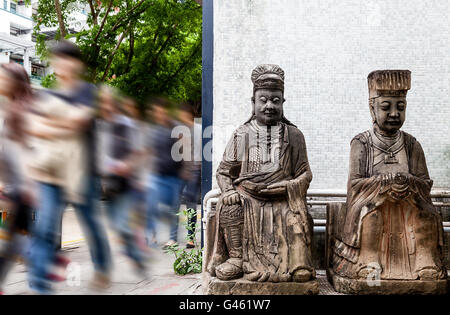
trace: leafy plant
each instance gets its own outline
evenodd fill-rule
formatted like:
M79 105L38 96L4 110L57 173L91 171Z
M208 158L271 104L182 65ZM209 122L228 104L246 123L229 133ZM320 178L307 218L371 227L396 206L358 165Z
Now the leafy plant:
M48 56L48 46L60 38L74 39L82 51L88 66L86 75L88 80L97 83L106 82L118 88L126 94L134 97L143 104L150 95L165 95L176 100L182 100L200 104L201 97L201 80L202 8L195 0L44 0L40 0L33 18L36 22L34 29L37 53L45 60ZM73 17L86 15L85 25L76 33L74 29L82 24ZM54 37L43 32L47 29L57 27Z
M197 215L195 210L191 208L181 211L176 215L183 215L186 217L186 221L185 226L188 231L192 231L193 235L186 238L188 240L194 242L194 248L190 249L181 248L178 244L171 245L166 248L166 253L170 253L175 256L175 260L173 266L175 273L181 275L185 275L191 273L202 273L202 250L199 245L196 239L196 234L198 230L198 224L194 222L195 223L190 223L192 218Z
M56 77L53 73L48 75L47 75L42 79L41 84L43 87L48 88L53 88L55 86L56 82Z

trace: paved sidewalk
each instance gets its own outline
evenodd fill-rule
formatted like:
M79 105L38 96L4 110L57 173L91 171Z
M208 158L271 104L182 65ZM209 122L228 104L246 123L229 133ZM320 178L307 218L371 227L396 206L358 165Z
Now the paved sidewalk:
M75 212L69 210L64 213L62 241L63 252L72 262L67 271L67 281L53 284L54 294L65 295L115 294L122 295L190 295L202 294L201 274L192 274L184 276L179 276L175 274L172 267L175 256L164 253L162 249L152 249L148 263L150 268L147 279L137 275L134 271L130 262L126 256L121 253L121 247L117 239L108 227L108 236L112 250L114 268L112 276L112 285L107 289L100 291L95 291L89 288L89 282L93 275L93 269L87 245L80 227L76 218ZM31 294L27 280L27 269L25 265L17 263L8 276L3 289L5 294ZM320 282L320 295L333 295L340 294L335 291L327 280L324 270L317 270L317 277ZM161 224L158 240L162 243L169 234L168 227ZM187 233L180 223L179 237L180 241Z
M182 294L201 294L201 274L195 274L181 276L175 275L172 266L175 256L165 253L160 249L152 249L150 253L148 275L146 279L136 274L128 258L121 253L121 247L117 239L108 228L108 235L112 249L113 261L112 285L107 289L100 291L95 291L89 288L89 282L93 275L93 269L87 245L75 215L74 211L66 211L64 215L62 240L63 252L72 262L67 269L67 281L53 284L54 294L65 294L69 295L80 294L129 294L133 295ZM6 295L15 294L31 294L27 280L27 267L23 264L17 263L8 275L3 289ZM169 233L167 228L161 230L159 241L164 242L163 236ZM180 225L179 239L183 238L186 232Z

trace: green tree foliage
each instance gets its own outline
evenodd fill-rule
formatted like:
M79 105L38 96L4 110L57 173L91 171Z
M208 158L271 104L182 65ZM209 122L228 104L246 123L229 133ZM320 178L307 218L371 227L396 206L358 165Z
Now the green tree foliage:
M201 36L202 8L195 0L39 0L39 5L35 18L37 24L34 31L37 39L37 50L44 59L47 55L48 38L40 32L46 27L58 27L58 32L54 39L60 39L62 34L66 38L74 37L85 55L88 66L88 78L93 82L107 82L117 87L127 94L142 100L153 94L162 94L178 100L199 102L201 95ZM80 12L87 7L87 26L75 35L71 29L71 17L75 12ZM55 2L59 2L61 14L56 13ZM66 28L61 32L61 20Z

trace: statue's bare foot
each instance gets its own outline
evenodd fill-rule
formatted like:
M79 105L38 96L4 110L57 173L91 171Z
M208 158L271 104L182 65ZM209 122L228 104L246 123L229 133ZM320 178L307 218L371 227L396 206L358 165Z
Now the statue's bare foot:
M422 280L428 281L433 280L438 280L439 278L439 274L438 270L434 267L426 267L428 268L424 268L418 272L419 279Z
M216 267L215 271L217 279L223 280L225 281L234 279L239 278L241 277L243 273L242 268L242 259L234 258L230 258L224 263Z
M294 272L292 276L292 280L295 282L305 282L309 281L312 277L313 276L312 272L306 269L299 269Z

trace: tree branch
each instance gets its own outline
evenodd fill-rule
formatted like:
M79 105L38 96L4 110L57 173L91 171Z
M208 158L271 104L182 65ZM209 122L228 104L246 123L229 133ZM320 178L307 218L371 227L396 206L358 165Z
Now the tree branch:
M110 69L111 65L115 55L118 50L120 46L120 45L127 34L128 30L125 30L121 35L116 44L116 45L113 50L108 61L108 63L103 75L101 81L104 81L106 78Z
M97 14L98 14L96 10L95 11L95 7L92 0L88 0L88 2L90 9L92 13L93 19L93 23L94 25L98 25Z
M126 68L124 73L128 73L130 69L131 62L133 58L134 54L134 27L131 27L131 29L129 41L129 52L127 60Z
M173 81L179 74L192 60L195 56L200 50L201 44L201 42L200 42L196 44L188 58L187 57L184 61L172 75L167 79L164 82L161 86L162 88L166 86L167 83Z
M115 32L118 28L124 24L128 24L130 18L131 19L133 16L133 12L139 8L146 0L142 0L139 2L126 13L128 14L118 19L118 20L112 28L110 34ZM143 13L151 4L147 5L149 6L146 6L141 10L137 12L138 14L136 15L139 15Z
M103 19L99 29L94 39L94 43L96 43L103 29L112 6L113 2L114 1L110 0L109 4L105 13L105 15Z
M171 31L162 45L152 60L150 67L150 69L153 69L160 55L167 45L169 41L174 35L175 31L173 31L177 28L178 24L175 24L173 27L172 31Z

